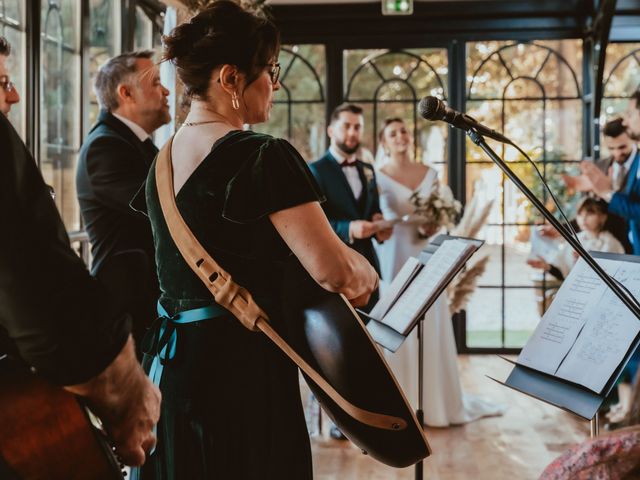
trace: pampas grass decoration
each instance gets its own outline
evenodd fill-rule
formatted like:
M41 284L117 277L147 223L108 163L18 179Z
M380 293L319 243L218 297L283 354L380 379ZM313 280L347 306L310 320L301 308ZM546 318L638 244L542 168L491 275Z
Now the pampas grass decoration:
M447 292L449 303L449 307L451 314L457 313L466 308L470 298L476 288L478 279L485 271L487 263L489 259L489 255L485 255L472 266L465 271L459 274L455 280L448 287Z
M471 201L466 207L463 216L456 226L451 230L451 235L473 238L477 235L486 222L494 202L494 199L481 205L481 203L478 196L474 196Z

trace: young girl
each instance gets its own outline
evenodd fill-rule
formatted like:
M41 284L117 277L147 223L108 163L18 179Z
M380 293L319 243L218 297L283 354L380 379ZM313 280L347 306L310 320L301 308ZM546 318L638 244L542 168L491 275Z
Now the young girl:
M622 244L608 231L603 229L607 218L607 204L602 200L586 196L578 205L576 220L581 231L576 235L586 250L614 253L625 253ZM534 267L543 269L560 280L564 280L577 260L577 254L569 244L564 243L551 265L541 258L527 260L528 264Z

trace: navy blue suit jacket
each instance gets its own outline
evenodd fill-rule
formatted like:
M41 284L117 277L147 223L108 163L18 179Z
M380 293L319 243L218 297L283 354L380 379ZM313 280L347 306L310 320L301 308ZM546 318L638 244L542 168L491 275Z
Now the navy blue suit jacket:
M637 177L640 161L640 151L633 160L627 179L626 187L621 191L614 193L609 204L608 211L624 218L628 221L634 255L640 255L640 181Z
M349 243L349 223L354 220L370 220L375 213L380 213L379 197L374 170L372 166L357 159L356 167L360 174L360 178L364 180L362 193L360 199L355 198L342 168L328 150L325 155L318 160L310 164L310 168L326 198L322 206L333 229L342 240L368 259L372 266L380 273L379 262L372 243L372 238L362 239L354 239L353 243Z

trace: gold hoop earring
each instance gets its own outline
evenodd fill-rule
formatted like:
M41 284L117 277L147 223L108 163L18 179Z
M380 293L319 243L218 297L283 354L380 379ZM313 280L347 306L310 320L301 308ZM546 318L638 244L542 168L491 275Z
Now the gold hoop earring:
M238 96L236 91L234 91L232 92L231 101L233 109L238 110L240 107Z

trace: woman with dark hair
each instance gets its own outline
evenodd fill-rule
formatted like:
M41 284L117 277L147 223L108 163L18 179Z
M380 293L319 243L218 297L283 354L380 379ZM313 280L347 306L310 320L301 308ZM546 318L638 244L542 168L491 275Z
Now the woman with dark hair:
M364 258L338 240L319 205L322 196L304 160L287 141L244 130L242 125L264 123L269 117L275 91L279 89L279 33L270 21L252 15L231 1L220 0L165 37L164 59L173 63L191 101L190 113L172 141L171 152L177 206L187 225L216 262L253 295L276 329L287 331L282 323L283 263L293 254L316 282L329 291L342 293L355 305L364 305L377 285L377 274ZM164 398L158 430L158 447L142 471L142 479L310 479L312 475L310 447L300 400L297 368L264 335L247 330L232 314L214 302L211 295L180 255L168 231L160 208L153 167L146 186L146 205L153 229L161 294L158 308L166 318L179 314L201 320L176 326L175 355L164 364L160 386Z

